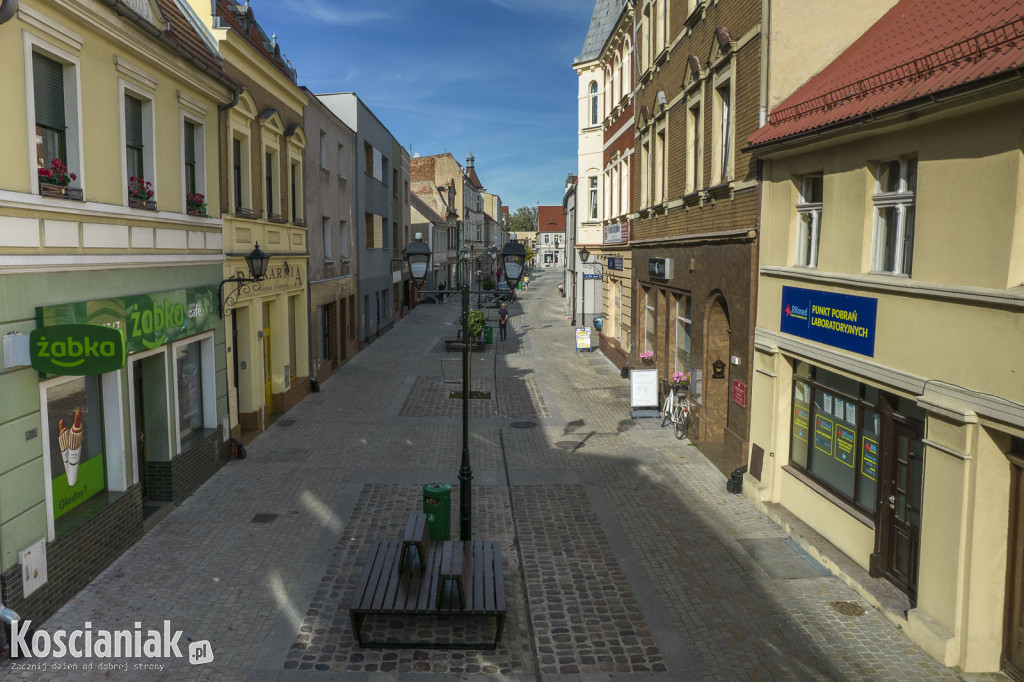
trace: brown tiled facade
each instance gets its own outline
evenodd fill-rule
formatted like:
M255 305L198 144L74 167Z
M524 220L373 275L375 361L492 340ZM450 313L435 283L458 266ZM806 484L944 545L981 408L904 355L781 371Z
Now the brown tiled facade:
M664 50L638 40L638 70L633 163L631 177L635 215L631 244L633 260L633 328L637 354L646 349L654 350L660 378L664 380L685 364L684 353L676 353L688 321L690 333L689 365L693 401L689 435L719 469L727 474L747 461L750 419L747 395L752 377L752 341L757 270L758 200L756 162L743 148L745 138L758 128L760 73L760 1L740 0L701 6L688 17L679 5L670 5L669 16L652 16L647 5L638 14L638 35L651 36L668 19ZM670 264L666 277L651 275L651 259Z

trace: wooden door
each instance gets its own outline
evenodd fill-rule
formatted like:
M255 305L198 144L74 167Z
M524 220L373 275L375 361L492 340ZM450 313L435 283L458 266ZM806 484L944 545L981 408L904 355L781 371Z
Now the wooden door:
M1004 631L1003 668L1013 679L1024 680L1024 501L1022 501L1021 468L1017 466L1011 466L1011 484L1007 574L1006 614Z
M923 453L923 432L919 425L893 421L891 425L891 437L887 440L891 453L888 458L887 483L881 505L880 523L883 542L881 547L886 577L916 602L920 548L921 506L924 462Z
M263 329L264 373L265 404L269 413L273 413L272 380L272 365L271 360L272 356L271 341L271 329L267 327Z

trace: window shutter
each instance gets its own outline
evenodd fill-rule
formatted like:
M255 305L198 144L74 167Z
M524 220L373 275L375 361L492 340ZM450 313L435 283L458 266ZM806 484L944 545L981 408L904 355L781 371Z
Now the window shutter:
M62 131L66 129L63 81L63 65L38 53L33 52L33 74L36 123L44 126Z
M184 125L184 159L186 164L194 165L196 163L195 142L195 125L185 120Z
M125 116L126 142L128 146L141 149L143 145L142 110L142 103L143 102L125 93Z

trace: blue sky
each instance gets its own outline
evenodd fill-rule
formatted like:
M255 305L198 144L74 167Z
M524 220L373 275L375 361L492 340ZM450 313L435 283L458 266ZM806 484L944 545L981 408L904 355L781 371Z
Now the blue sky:
M316 93L355 91L409 153L427 155L449 151L462 164L471 148L479 178L488 191L498 194L513 213L519 206L560 205L566 176L577 171L577 79L571 64L582 48L595 0L373 0L249 0L255 16L268 35L277 34L282 51L297 70L300 83Z

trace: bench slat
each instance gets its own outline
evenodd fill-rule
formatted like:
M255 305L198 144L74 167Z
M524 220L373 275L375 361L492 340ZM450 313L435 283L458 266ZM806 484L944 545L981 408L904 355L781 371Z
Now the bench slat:
M397 575L397 562L400 552L400 543L396 541L387 541L379 575L377 577L376 588L367 608L380 611L381 610L390 609L394 599L394 591L396 587Z

